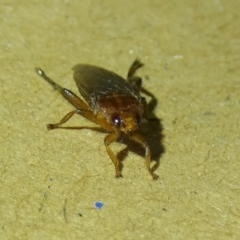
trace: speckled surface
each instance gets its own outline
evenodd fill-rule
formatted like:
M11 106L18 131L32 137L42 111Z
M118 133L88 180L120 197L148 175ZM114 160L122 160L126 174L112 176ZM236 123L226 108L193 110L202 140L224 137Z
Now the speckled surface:
M0 8L0 54L1 58L0 123L0 239L179 239L239 239L240 235L239 181L240 177L239 145L240 141L239 123L240 117L240 78L240 31L240 4L236 1L152 1L40 1L2 1ZM34 72L35 67L42 67L54 80L78 93L72 77L71 67L78 63L88 63L98 65L125 76L130 65L137 56L146 64L137 74L143 77L143 85L157 97L158 103L155 113L161 120L163 137L162 142L165 151L160 158L160 166L156 171L160 177L159 181L153 182L145 169L142 157L130 151L124 161L123 179L114 179L114 168L104 148L103 140L105 135L88 130L76 131L61 130L47 131L46 124L58 122L65 114L73 109L67 102ZM88 126L92 124L77 115L68 125ZM125 146L115 143L112 148L117 152ZM100 210L94 206L97 201L104 204ZM161 144L156 141L155 149Z

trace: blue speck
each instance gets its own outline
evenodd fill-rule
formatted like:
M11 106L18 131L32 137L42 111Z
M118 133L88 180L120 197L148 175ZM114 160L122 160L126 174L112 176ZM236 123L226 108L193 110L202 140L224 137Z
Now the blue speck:
M101 202L96 202L95 205L96 208L101 209L102 208L104 204Z

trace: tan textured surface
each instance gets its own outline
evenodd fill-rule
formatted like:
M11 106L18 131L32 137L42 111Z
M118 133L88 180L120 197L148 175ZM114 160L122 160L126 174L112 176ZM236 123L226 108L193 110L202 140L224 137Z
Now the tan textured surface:
M189 0L177 1L136 1L25 1L2 1L0 8L0 51L1 61L0 116L1 122L0 133L0 239L225 239L240 239L240 173L239 149L240 137L239 127L240 111L240 32L239 1L193 1ZM160 101L155 114L163 120L165 153L161 158L161 164L157 171L160 176L159 181L153 182L147 174L140 156L130 153L124 162L123 179L117 180L113 178L114 172L113 167L104 149L103 141L104 135L87 130L81 131L56 130L51 132L46 131L46 124L57 121L73 108L34 73L34 67L40 66L54 79L63 85L76 91L70 70L73 65L82 62L99 65L125 75L130 64L138 56L146 65L138 74L144 77L144 86L155 94ZM76 117L71 121L71 125L88 125L82 117ZM102 210L95 209L94 202L99 200L105 203ZM114 148L119 150L119 145L115 144Z

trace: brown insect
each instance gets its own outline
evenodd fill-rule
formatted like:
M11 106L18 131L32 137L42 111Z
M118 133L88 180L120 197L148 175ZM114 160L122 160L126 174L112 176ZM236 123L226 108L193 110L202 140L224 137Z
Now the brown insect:
M154 179L158 179L158 175L154 173L154 168L150 168L151 160L151 155L149 146L143 136L136 132L142 120L147 118L147 106L145 98L141 97L140 92L143 88L141 87L142 83L141 78L135 76L135 71L144 65L139 60L135 60L128 71L127 80L124 80L121 76L100 67L84 64L79 64L73 67L75 81L80 93L86 102L81 99L71 91L60 86L51 79L39 68L36 69L37 73L49 83L65 97L76 109L68 113L59 123L53 124L48 124L48 129L50 130L58 128L74 128L72 127L63 127L62 124L66 123L74 114L78 114L99 125L110 133L105 137L104 142L107 152L115 167L116 175L117 178L122 177L121 170L121 163L111 149L109 145L120 138L121 134L125 134L131 139L143 146L145 149L145 162L148 171Z

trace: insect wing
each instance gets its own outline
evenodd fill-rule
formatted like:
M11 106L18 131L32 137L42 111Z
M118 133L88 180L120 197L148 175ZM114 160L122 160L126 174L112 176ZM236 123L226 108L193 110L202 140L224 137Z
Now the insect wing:
M139 92L132 86L126 82L123 78L116 74L103 68L95 66L83 64L78 64L72 68L74 72L74 78L79 91L84 98L93 109L97 100L102 98L113 94L117 95L128 96L133 96L137 99L141 99L140 98Z

